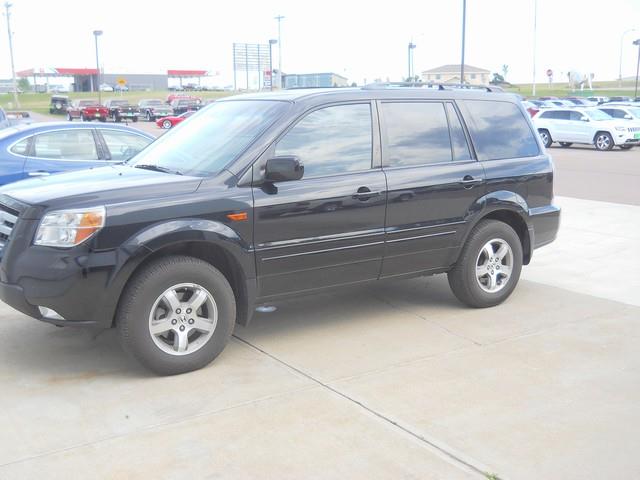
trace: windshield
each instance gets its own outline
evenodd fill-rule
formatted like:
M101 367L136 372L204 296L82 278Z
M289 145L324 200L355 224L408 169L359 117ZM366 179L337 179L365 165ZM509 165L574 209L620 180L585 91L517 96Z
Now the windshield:
M639 119L640 119L640 108L627 108L628 111L634 118Z
M205 176L216 174L236 158L268 127L280 116L287 106L285 102L269 101L226 101L214 103L195 114L178 128L171 130L133 158L128 164L133 166L150 165L186 175Z
M592 110L586 110L583 112L593 120L599 121L604 120L611 120L612 118L611 116L604 112L600 110L596 109Z

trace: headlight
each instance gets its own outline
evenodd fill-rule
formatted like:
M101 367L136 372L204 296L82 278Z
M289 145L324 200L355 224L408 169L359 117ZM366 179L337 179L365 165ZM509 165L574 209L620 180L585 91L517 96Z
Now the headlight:
M626 127L621 126L617 126L616 125L615 130L620 131L626 131Z
M72 210L64 210L51 212L45 215L40 224L36 233L34 244L39 245L57 247L70 247L75 246L85 241L91 237L103 227L105 222L106 212L104 207L97 207L93 208Z

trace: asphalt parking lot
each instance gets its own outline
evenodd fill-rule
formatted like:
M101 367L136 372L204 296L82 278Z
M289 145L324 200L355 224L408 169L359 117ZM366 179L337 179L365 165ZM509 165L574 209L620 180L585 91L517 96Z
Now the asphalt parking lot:
M231 343L215 363L200 371L167 379L152 376L124 355L112 331L95 336L82 330L56 328L28 318L0 303L0 376L4 388L0 400L4 428L0 429L0 478L55 478L74 479L99 478L249 478L448 479L465 478L538 479L640 478L638 421L640 414L640 288L638 243L640 239L640 150L604 152L580 148L551 148L557 167L556 199L564 211L558 241L536 252L513 296L503 305L479 311L463 307L450 292L444 276L381 283L299 298L279 305L276 313L257 313L250 327L237 326ZM161 132L152 124L140 122L134 126Z

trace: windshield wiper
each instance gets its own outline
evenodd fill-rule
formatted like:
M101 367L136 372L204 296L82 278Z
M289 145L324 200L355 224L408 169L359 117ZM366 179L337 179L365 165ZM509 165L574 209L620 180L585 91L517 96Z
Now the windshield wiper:
M152 164L138 164L133 166L136 168L151 170L160 172L165 173L180 175L183 175L180 171L176 170L174 170L164 167Z

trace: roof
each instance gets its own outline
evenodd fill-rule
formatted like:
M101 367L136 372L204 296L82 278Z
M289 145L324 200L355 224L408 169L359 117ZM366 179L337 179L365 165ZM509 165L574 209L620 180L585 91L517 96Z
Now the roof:
M99 71L95 68L60 68L56 67L55 69L59 75L97 75Z
M57 122L41 122L29 124L22 124L11 127L12 129L11 134L21 133L22 134L32 134L38 132L42 132L65 129L91 128L92 129L98 128L111 130L128 131L138 134L150 139L155 139L154 136L146 132L126 125L114 124L106 124L102 123L96 124L84 122L70 122L61 121ZM3 135L3 139L10 135ZM0 131L1 132L5 132L6 128Z
M304 101L321 97L331 100L340 101L344 100L395 99L412 98L451 99L459 98L464 99L487 99L487 98L513 101L518 98L512 93L486 92L476 89L452 89L440 90L432 88L364 88L354 87L352 88L316 88L283 90L271 92L253 93L244 94L221 98L216 102L250 100L267 100L295 102Z
M342 79L347 80L347 78L341 75L331 72L321 72L317 73L293 73L283 74L284 77L291 76L296 76L301 77L308 76L312 76L329 75L341 78Z
M207 76L207 70L177 70L173 69L171 70L167 70L167 76L184 77L192 77Z
M443 65L439 67L423 71L422 74L437 73L460 73L461 68L461 64L449 64L447 65ZM490 71L488 70L465 64L464 69L465 73L490 73Z
M96 68L74 68L58 67L52 68L49 67L45 68L33 68L20 71L16 73L17 76L22 77L38 76L79 75L97 75L98 71Z

